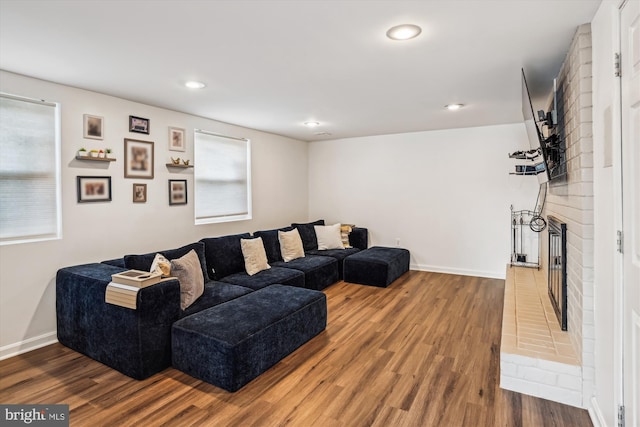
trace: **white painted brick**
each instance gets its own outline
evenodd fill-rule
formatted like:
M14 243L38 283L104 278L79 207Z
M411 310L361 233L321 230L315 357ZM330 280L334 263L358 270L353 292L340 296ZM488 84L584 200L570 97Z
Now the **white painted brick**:
M538 391L539 389L539 397L577 407L582 407L582 391L568 391L570 390L550 386L540 385Z
M557 384L559 387L571 390L580 392L582 389L582 379L579 377L568 375L560 374L562 375L558 375L558 379Z
M584 366L592 367L595 366L595 357L593 353L584 353L583 355L582 353L582 358Z
M583 381L587 381L592 382L595 380L595 369L591 367L584 367L582 371L582 373Z
M539 359L539 368L544 370L551 371L557 374L561 374L573 376L580 376L581 371L581 367L577 365L572 365L546 360Z
M533 367L517 367L517 377L527 380L532 382L545 384L550 385L556 385L557 379L557 375L556 373Z
M511 376L515 376L517 371L517 366L516 364L503 361L501 355L500 372L502 377L502 375Z

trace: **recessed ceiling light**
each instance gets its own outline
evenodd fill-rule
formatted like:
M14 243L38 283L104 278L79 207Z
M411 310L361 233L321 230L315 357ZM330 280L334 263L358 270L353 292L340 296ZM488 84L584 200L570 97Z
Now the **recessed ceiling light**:
M461 109L464 105L465 104L449 104L444 107L447 108L449 110L453 111Z
M309 127L316 127L320 125L320 123L316 121L307 121L309 122L305 122L304 124Z
M422 31L420 27L416 25L412 24L401 24L403 25L398 25L391 28L386 33L387 37L393 40L408 40L417 37Z
M187 81L185 84L186 87L192 89L201 89L205 87L206 86L204 83L197 81Z

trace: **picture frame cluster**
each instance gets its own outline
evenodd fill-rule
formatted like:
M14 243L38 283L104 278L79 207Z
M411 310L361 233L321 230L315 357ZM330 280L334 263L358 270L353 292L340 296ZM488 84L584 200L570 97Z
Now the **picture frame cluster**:
M155 161L155 145L153 141L128 138L124 138L124 179L154 179ZM108 176L76 176L77 203L106 202L112 201L112 178ZM84 139L99 140L105 140L105 117L93 114L83 114L83 135ZM168 197L170 206L177 205L186 205L188 201L187 179L168 179L169 189ZM168 126L168 151L186 152L186 129L177 127ZM128 132L150 135L150 119L132 115L128 116ZM146 183L134 182L132 186L132 203L147 203L148 197L148 187ZM90 160L87 150L83 147L80 151ZM77 160L85 160L83 156L78 156ZM103 152L95 149L90 151ZM110 154L111 149L107 149Z

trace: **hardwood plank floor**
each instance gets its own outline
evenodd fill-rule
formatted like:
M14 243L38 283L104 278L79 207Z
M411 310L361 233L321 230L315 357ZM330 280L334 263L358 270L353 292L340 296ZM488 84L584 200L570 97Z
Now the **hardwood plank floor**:
M170 368L144 381L133 380L58 343L0 362L0 402L39 404L65 403L70 405L71 426L278 426L282 425L336 427L371 426L592 426L587 411L508 391L499 388L499 357L504 281L500 280L411 271L385 289L339 282L324 291L328 298L329 320L325 331L236 393L229 393Z

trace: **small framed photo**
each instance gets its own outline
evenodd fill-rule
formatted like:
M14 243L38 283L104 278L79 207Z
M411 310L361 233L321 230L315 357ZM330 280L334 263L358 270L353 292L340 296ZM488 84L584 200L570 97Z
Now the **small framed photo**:
M154 143L151 141L144 141L124 138L124 142L125 156L124 154L125 166L125 178L133 178L154 179Z
M182 205L187 204L187 180L169 180L169 205Z
M103 134L104 122L104 118L102 117L88 114L84 114L83 118L84 126L84 138L93 139L103 140L104 138Z
M129 131L137 133L150 134L150 120L148 119L129 115Z
M111 186L111 177L107 176L77 176L77 199L78 203L112 201Z
M180 151L184 152L186 150L185 129L172 127L169 127L169 150L174 151Z
M133 202L136 203L146 203L147 201L147 184L138 183L134 183L133 186Z

